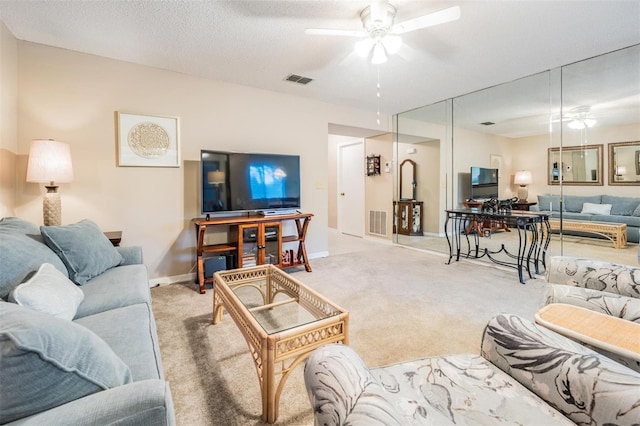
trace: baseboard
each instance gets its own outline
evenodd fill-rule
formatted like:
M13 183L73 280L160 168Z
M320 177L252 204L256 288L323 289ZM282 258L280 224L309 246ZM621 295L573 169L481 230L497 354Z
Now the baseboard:
M327 251L321 251L323 252L318 252L309 254L308 256L310 260L313 259L328 257L329 256L329 252Z
M148 280L150 287L154 287L172 284L174 283L191 281L195 283L196 277L196 273L189 273L185 274L167 277L160 277Z

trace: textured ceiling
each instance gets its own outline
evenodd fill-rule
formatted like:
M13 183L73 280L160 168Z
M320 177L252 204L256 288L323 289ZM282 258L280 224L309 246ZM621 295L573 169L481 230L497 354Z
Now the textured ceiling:
M360 29L359 12L367 5L367 1L68 1L0 1L0 18L18 39L255 87L373 111L377 110L376 83L378 72L381 83L380 109L384 113L393 114L635 44L640 43L640 1L466 1L392 1L398 8L396 23L455 5L461 7L461 18L457 21L409 33L403 36L404 45L399 53L378 68L353 53L354 39L344 37L312 36L303 34L306 28ZM311 77L315 80L305 87L283 80L290 73Z

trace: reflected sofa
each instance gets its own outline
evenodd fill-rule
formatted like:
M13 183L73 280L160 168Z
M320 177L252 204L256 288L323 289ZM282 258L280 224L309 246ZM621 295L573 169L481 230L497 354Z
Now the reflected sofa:
M175 425L175 416L169 384L164 379L146 267L142 262L141 247L114 247L94 223L86 220L68 226L40 227L22 219L7 217L0 220L0 424L21 425L142 425Z
M636 243L640 242L640 197L623 197L607 195L584 196L572 195L564 195L562 219L600 222L623 223L627 224L627 241ZM560 196L547 194L538 196L538 204L530 207L530 211L551 211L551 218L560 218ZM598 237L593 234L586 234L570 231L563 231L569 235L584 235L592 237ZM585 202L590 205L585 209Z
M601 425L610 424L635 425L640 417L640 374L582 345L520 317L512 315L498 315L489 322L482 337L481 355L466 354L431 357L378 368L368 368L352 348L342 345L328 345L314 351L305 364L304 380L317 425L336 425L515 424L578 424Z

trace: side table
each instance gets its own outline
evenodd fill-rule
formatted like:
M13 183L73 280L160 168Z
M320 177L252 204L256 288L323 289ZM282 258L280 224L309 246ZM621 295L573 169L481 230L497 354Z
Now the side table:
M122 235L122 231L112 231L108 232L104 232L104 234L110 241L113 245L115 247L119 246L121 241Z
M538 205L537 204L536 202L517 202L512 204L512 210L528 211L530 210L530 206L534 205Z

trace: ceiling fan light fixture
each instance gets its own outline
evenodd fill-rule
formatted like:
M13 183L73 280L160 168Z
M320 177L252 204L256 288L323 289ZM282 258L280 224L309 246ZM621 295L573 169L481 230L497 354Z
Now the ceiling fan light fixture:
M389 34L387 34L381 41L387 53L391 55L396 54L399 50L402 45L402 40L400 36Z
M374 40L370 38L366 38L359 41L355 43L354 49L355 51L360 57L365 58L368 56L374 44Z
M373 50L372 60L371 63L375 65L380 64L387 62L387 57L384 46L379 42L374 45Z

